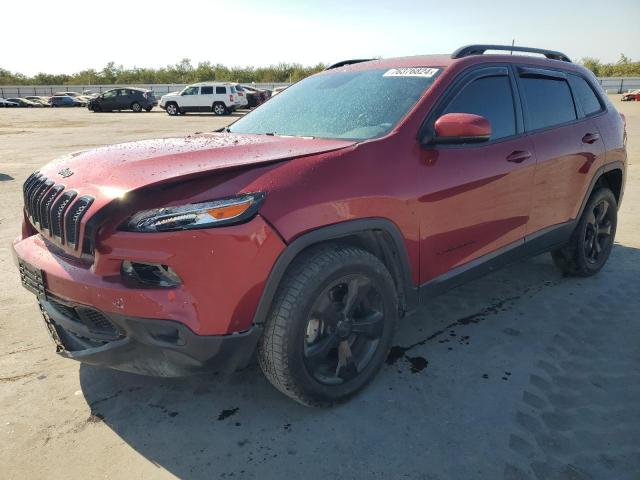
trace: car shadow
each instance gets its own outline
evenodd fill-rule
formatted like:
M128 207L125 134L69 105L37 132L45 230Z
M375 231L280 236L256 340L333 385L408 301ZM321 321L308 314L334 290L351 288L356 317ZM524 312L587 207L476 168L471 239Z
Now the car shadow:
M375 381L360 394L345 403L326 409L304 408L272 388L255 364L235 374L166 379L139 376L85 365L80 366L80 385L92 413L87 422L103 422L141 455L180 478L284 478L306 472L305 478L336 478L372 478L369 473L377 471L379 478L423 478L427 472L449 472L451 478L502 478L506 453L494 449L510 450L505 443L515 416L514 407L521 399L529 368L552 340L555 329L571 308L566 302L588 298L603 289L630 282L640 271L640 250L617 245L603 273L588 279L565 278L555 270L548 254L525 260L440 296L401 321L390 356Z

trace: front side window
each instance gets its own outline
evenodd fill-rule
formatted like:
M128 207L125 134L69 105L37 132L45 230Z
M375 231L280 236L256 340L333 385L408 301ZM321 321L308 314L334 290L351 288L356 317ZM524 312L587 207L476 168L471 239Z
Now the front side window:
M568 76L576 101L580 104L585 115L590 115L601 111L603 107L596 94L584 78L574 75L569 74Z
M192 95L197 95L199 91L199 87L193 86L189 87L187 87L183 90L182 94L183 96Z
M216 94L226 94L226 87L222 87L218 86L217 88L216 86Z
M117 96L118 90L110 90L106 92L103 95L104 98L112 98L116 96Z
M205 86L201 87L201 94L204 95L209 95L213 94L213 87L211 86Z
M384 136L405 116L437 78L442 69L426 67L416 67L351 71L331 70L307 78L293 85L232 125L229 131L240 133L285 135L309 137L363 140Z
M468 113L482 116L488 120L492 129L491 140L512 136L516 134L516 124L513 97L509 76L503 75L479 78L466 85L461 91L449 104L443 113Z
M566 80L561 78L539 77L521 77L520 82L526 102L529 123L528 130L535 130L549 127L572 121L577 119L575 107L572 95L568 84Z

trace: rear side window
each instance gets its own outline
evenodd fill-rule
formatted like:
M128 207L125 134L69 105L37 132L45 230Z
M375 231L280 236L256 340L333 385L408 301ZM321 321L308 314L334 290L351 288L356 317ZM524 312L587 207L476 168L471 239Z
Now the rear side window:
M590 115L601 111L603 107L595 92L585 79L576 75L569 74L568 76L574 95L576 101L580 104L585 115Z
M205 86L201 87L201 94L204 95L209 95L213 94L213 87L211 86Z
M216 87L216 94L226 94L226 87Z
M528 112L529 126L529 130L535 130L565 123L577 119L575 107L569 86L566 80L547 77L521 77L521 84Z
M491 76L477 79L466 85L447 107L443 114L450 113L468 113L483 116L490 122L492 130L491 140L502 138L515 135L516 131L515 112L512 91L509 78L505 76Z

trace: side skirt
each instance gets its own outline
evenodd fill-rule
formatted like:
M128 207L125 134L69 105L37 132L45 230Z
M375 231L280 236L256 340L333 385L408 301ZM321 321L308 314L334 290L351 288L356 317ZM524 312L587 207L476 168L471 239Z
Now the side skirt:
M421 285L418 290L419 302L424 303L428 300L451 289L490 273L518 260L556 249L567 244L578 222L578 219L544 229L500 249L458 267Z

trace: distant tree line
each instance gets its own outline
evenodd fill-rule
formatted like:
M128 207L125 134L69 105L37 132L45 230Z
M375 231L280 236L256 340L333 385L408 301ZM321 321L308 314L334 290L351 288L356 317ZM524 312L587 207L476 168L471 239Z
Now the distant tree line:
M200 62L195 66L186 58L175 64L157 68L140 68L126 69L123 65L117 66L112 61L100 70L88 69L72 74L53 74L41 73L31 76L16 73L0 68L0 85L88 85L111 84L160 84L173 83L184 84L207 80L266 83L294 82L324 69L326 65L305 66L298 64L281 63L266 67L229 67L209 62ZM592 71L596 76L607 77L640 76L640 61L632 61L622 53L620 59L614 63L603 63L597 59L589 57L582 59L581 63Z
M123 65L117 66L112 61L100 70L88 69L72 74L53 74L41 73L31 76L11 72L0 67L0 85L88 85L111 84L158 84L173 83L184 84L202 81L233 81L247 83L253 82L262 83L294 82L326 68L322 63L315 66L304 66L295 63L291 64L283 63L266 67L229 67L209 62L200 62L195 66L186 58L175 64L159 68L140 68L126 69Z
M597 77L629 77L640 76L640 61L632 61L622 53L619 59L616 63L603 63L599 60L594 58L588 57L582 59L581 62L584 66L592 71Z

